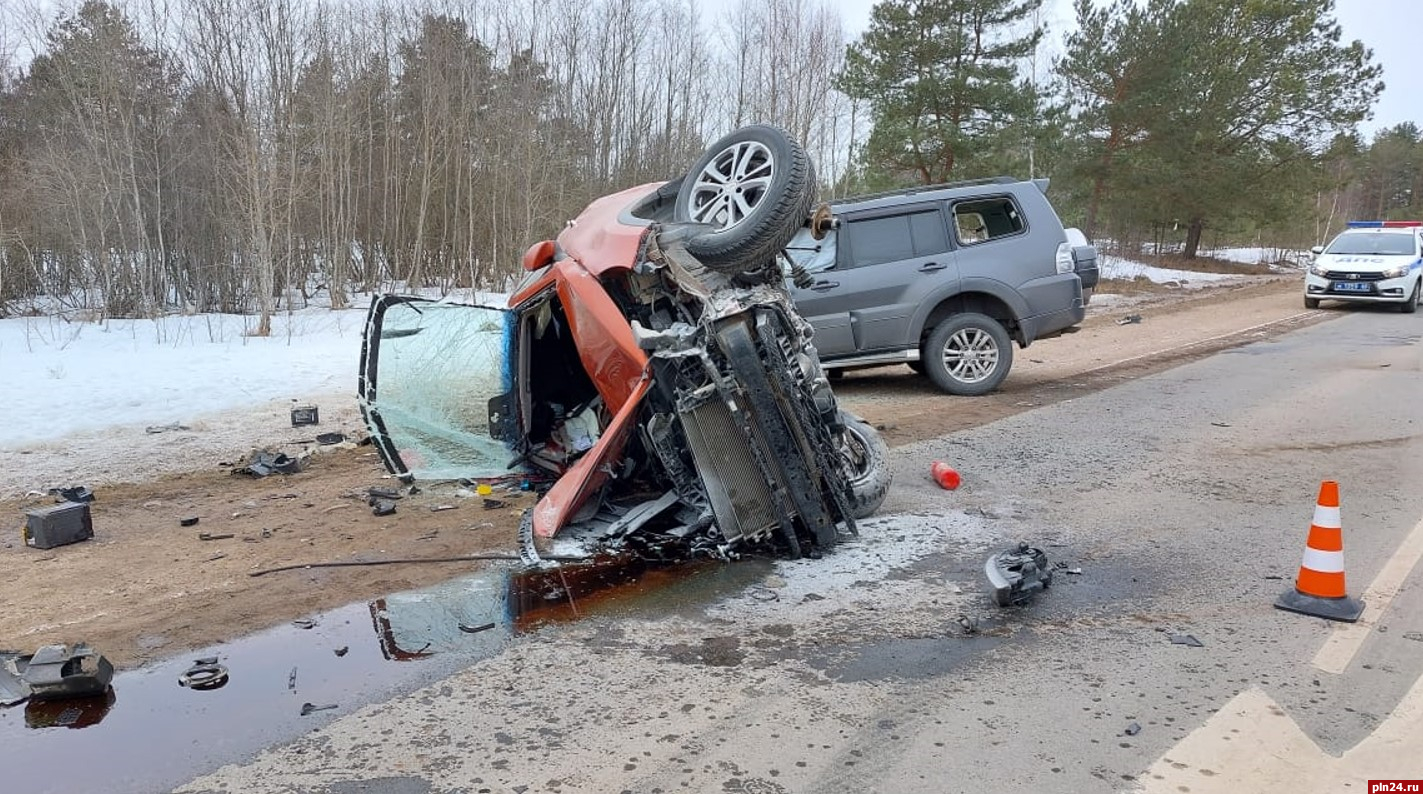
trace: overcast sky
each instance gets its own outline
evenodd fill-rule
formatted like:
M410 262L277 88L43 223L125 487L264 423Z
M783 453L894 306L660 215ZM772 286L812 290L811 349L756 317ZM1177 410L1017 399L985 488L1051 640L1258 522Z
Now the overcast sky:
M1423 125L1423 55L1418 50L1423 32L1423 0L1336 0L1336 14L1346 41L1360 40L1373 51L1375 61L1383 66L1386 89L1375 107L1373 118L1360 125L1367 138L1376 131L1408 120ZM851 36L856 37L867 27L874 0L829 0L830 4L839 9ZM1075 26L1072 0L1046 0L1043 9L1043 22L1050 27L1055 37ZM726 0L713 1L712 5L719 5Z

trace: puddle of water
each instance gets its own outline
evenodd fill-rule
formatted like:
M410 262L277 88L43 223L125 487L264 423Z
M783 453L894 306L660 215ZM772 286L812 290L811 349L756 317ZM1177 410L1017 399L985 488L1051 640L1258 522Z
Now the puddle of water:
M171 788L220 765L250 757L262 749L291 740L356 709L430 684L476 661L498 655L514 633L595 615L660 615L696 609L765 576L773 564L767 560L656 566L631 558L609 558L590 564L511 575L508 569L490 569L426 589L399 593L315 615L313 627L282 626L117 676L107 697L0 708L0 768L7 792L149 792ZM200 692L180 687L178 678L197 659L211 656L227 667L231 678L220 688ZM301 715L303 704L338 707ZM104 759L104 763L73 763L78 758Z

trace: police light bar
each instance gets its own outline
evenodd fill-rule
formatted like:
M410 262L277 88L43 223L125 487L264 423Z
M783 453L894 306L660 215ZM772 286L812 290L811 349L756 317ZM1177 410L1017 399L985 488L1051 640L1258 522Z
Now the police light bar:
M1348 221L1347 226L1351 228L1410 228L1423 226L1423 221Z

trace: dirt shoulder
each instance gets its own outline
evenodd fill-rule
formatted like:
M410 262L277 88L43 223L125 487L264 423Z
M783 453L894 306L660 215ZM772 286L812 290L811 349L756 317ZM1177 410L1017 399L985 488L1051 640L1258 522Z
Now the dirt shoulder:
M122 430L109 438L75 439L0 455L0 463L27 466L4 483L12 492L25 484L92 484L98 498L92 507L95 539L50 550L26 549L18 538L25 510L52 503L46 496L0 498L0 514L9 528L0 544L0 601L11 606L0 614L0 647L30 649L49 642L88 640L122 667L132 667L323 610L445 580L479 563L463 562L304 569L253 577L252 571L299 563L512 553L519 511L533 502L527 493L495 492L503 506L486 510L483 499L445 484L400 501L395 515L375 517L366 502L367 488L392 486L370 446L313 447L309 428L291 429L283 405L197 421L187 430L156 434ZM903 365L850 373L835 385L844 404L882 428L893 447L1079 396L1236 345L1276 335L1335 315L1300 310L1298 278L1284 278L1188 293L1150 293L1098 308L1079 332L1017 350L1013 372L999 392L979 399L943 396ZM317 449L302 473L253 480L216 465L236 449L275 445L291 451ZM356 427L353 398L333 396L322 403L323 430ZM162 457L163 465L115 466L113 459L142 459L144 452ZM50 456L62 456L64 466L46 470L42 464ZM201 427L219 429L220 441L204 436ZM1140 322L1117 324L1126 315L1140 315ZM234 537L200 541L199 533ZM200 519L194 527L179 526L188 516Z

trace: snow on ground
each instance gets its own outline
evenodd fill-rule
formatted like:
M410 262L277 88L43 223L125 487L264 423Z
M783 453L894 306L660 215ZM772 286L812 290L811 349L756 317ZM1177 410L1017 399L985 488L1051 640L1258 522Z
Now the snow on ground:
M57 486L129 481L229 462L256 447L282 445L294 452L317 432L340 431L350 436L362 429L356 404L357 372L368 296L359 296L352 302L362 308L335 311L320 306L274 316L270 337L249 336L255 318L232 315L173 316L152 320L109 320L98 324L48 316L0 319L0 380L8 407L0 429L0 499ZM290 408L307 403L319 406L321 426L291 428ZM481 304L504 305L505 295L478 295Z
M1116 256L1103 254L1099 256L1100 276L1105 279L1122 280L1145 279L1158 284L1171 284L1188 288L1242 279L1241 275L1190 271L1157 267Z

